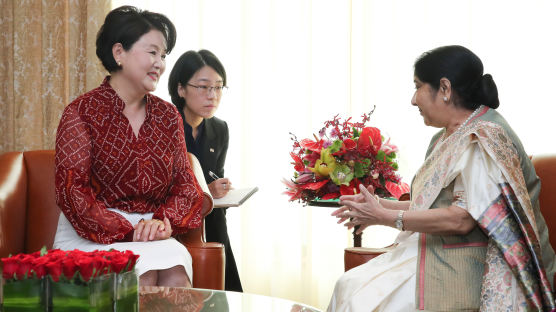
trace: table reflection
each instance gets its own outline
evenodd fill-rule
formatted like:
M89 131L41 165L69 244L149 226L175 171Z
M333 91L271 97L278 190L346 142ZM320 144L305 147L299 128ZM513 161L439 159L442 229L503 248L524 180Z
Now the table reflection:
M318 312L318 309L291 301L283 299L251 294L235 292L191 288L173 287L143 286L139 288L140 293L139 304L141 312L175 311L192 312L218 312L251 311L302 312Z

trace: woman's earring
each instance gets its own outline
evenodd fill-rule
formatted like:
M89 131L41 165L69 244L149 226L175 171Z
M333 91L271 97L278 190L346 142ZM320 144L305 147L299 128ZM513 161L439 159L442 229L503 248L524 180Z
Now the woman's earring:
M449 99L445 96L444 95L443 99L446 103L448 100Z
M121 67L121 63L119 60L117 63L118 67Z

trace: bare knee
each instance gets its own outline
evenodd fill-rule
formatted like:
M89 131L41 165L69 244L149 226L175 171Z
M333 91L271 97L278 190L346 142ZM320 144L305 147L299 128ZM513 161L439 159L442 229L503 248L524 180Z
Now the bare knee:
M139 280L140 286L155 286L157 285L158 277L158 271L154 270L150 270L141 275L140 274Z
M157 286L183 287L192 287L191 282L183 266L179 265L168 269L158 271L158 277Z

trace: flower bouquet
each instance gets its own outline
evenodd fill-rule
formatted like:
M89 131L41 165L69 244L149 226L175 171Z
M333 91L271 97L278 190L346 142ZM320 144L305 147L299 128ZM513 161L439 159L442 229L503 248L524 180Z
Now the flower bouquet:
M44 249L31 254L21 254L1 259L3 264L3 310L8 311L14 310L21 311L48 311L52 310L61 311L138 311L137 277L133 269L138 257L130 251L121 252L116 250L87 252L76 250L71 251L53 250ZM120 284L127 286L124 290Z
M396 159L397 147L390 143L390 139L385 140L378 128L366 126L372 112L368 114L362 114L362 122L351 122L351 118L342 121L337 114L332 120L326 121L318 136L314 135L314 139L304 139L299 141L295 135L290 133L293 144L293 150L290 154L293 160L294 172L293 180L283 180L287 188L285 194L290 195L290 201L299 200L306 203L317 200L333 200L338 198L342 195L351 195L359 193L359 185L372 186L376 195L383 197L393 197L397 199L403 194L409 191L409 186L401 180L400 176L396 173L398 166Z

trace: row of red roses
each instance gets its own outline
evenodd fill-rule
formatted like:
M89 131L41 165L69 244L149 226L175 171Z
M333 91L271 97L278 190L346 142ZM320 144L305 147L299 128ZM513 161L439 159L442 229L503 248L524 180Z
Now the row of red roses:
M47 251L43 249L42 251L38 251L31 254L19 254L6 258L2 258L3 268L3 278L7 280L20 280L30 278L41 278L45 276L50 276L54 282L58 282L61 278L70 281L74 281L77 277L82 281L87 282L92 278L111 273L122 273L133 269L139 256L130 251L121 252L117 250L85 252L80 250L64 251L57 249Z

